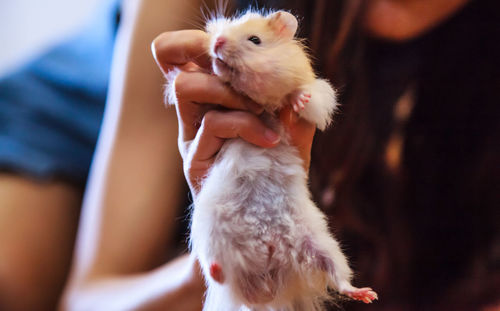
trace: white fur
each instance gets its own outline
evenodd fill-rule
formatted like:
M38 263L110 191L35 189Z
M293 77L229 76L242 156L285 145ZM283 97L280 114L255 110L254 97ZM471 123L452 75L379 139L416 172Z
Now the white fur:
M340 289L342 282L350 282L351 272L338 244L328 231L324 216L311 200L307 185L307 178L296 148L284 143L272 149L261 149L238 138L226 142L210 171L194 204L191 232L191 244L193 253L197 255L208 282L208 291L204 311L240 310L245 305L253 310L321 310L322 301L328 299L327 287ZM216 261L222 268L225 280L223 286L210 278L209 267ZM326 270L318 260L331 259ZM261 304L253 302L251 296L266 302ZM274 250L270 257L270 245Z
M301 43L295 39L285 36L277 35L274 30L274 24L280 20L274 20L275 14L263 16L255 12L250 12L237 19L223 19L219 18L208 22L206 29L211 36L211 41L209 53L213 59L219 58L232 68L230 71L214 62L214 72L223 80L230 83L235 90L244 93L255 101L265 106L268 111L273 111L281 108L281 100L295 90L302 86L313 82L315 78L309 59ZM218 37L223 37L227 40L224 46L216 53L213 48ZM253 35L257 35L263 42L259 45L255 45L247 39ZM287 13L281 15L286 18L292 15ZM287 20L286 25L291 24ZM290 27L297 27L292 24Z
M220 151L215 162L209 171L194 204L190 239L192 252L198 257L208 285L204 311L315 311L323 309L323 302L329 299L328 287L342 292L354 289L350 284L352 273L338 243L329 231L325 217L311 199L307 183L307 176L297 149L289 144L287 136L275 116L275 111L288 104L304 92L311 94L311 98L300 115L324 130L330 122L336 105L335 93L327 81L316 78L302 45L294 39L281 37L268 28L270 16L251 13L236 19L219 19L208 23L207 30L212 36L210 55L214 58L214 71L221 79L230 83L233 88L247 95L265 107L267 112L260 117L266 124L283 134L281 142L277 147L268 149L257 147L240 139L228 139ZM217 283L210 275L210 266L216 262L222 269L224 284ZM213 49L216 38L222 35L228 39L226 44L217 54ZM262 46L255 46L246 39L252 34L259 35L263 41ZM220 58L234 69L228 70L215 64L215 58ZM294 26L290 19L281 24ZM282 14L288 20L290 15Z
M309 121L317 125L318 129L325 130L331 122L336 106L336 98L334 90L326 80L320 79L316 79L312 83L305 85L301 88L301 92L306 92L311 94L310 102L305 104L304 110L300 111L299 115Z

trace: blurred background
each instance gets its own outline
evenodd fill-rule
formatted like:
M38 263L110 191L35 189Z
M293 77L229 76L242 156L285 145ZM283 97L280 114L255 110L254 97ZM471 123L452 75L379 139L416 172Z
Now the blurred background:
M346 87L341 100L346 111L338 116L348 116L331 131L317 136L313 157L311 187L331 219L341 241L349 246L348 253L360 283L373 285L386 301L377 303L380 310L431 310L424 307L425 303L448 306L437 310L480 310L477 305L490 303L500 301L498 189L499 85L499 12L497 0L470 1L469 7L421 39L396 42L362 35L355 26L362 21L356 7L339 10L340 4L376 2L347 0L265 0L261 3L301 3L306 9L313 5L325 18L316 20L316 11L304 9L304 28L316 36L316 53L326 76L344 77ZM119 0L0 0L0 77L8 77L0 81L0 165L4 156L4 171L0 168L0 310L15 310L1 304L22 305L23 310L53 310L57 302L64 286L70 265L83 191L107 96L109 71L118 22L128 16L119 10ZM163 229L180 220L160 204L157 210L151 198L168 199L163 187L147 187L131 178L130 171L144 177L144 158L152 148L143 150L130 143L120 154L138 165L129 166L127 161L118 161L127 177L115 184L122 190L137 184L149 191L131 191L105 208L123 217L110 217L120 234L112 233L108 239L118 263L126 268L117 277L124 280L138 272L149 272L152 264L163 264L166 246L173 248ZM159 74L151 56L150 43L168 21L164 20L162 3L177 4L182 1L151 0L140 24L154 23L137 42L140 62L145 61L152 69L144 76L143 66L131 66L132 70L141 69L134 82L147 84L161 96ZM334 59L330 54L342 27L342 17L353 25ZM143 135L130 136L141 142L166 142L162 135L144 135L146 129L155 129L128 122ZM164 108L148 88L134 87L142 96L133 96L137 103L157 101L159 110ZM141 249L145 245L153 245L148 252L135 251L142 258L136 267L130 264L130 249ZM44 54L43 58L16 72L22 65ZM425 1L397 0L393 3L421 3ZM116 299L101 295L104 305ZM186 231L181 228L177 238L184 240ZM449 303L458 306L469 304L471 308L452 308ZM67 43L52 50L53 46L72 38ZM94 237L93 226L84 233ZM240 0L241 6L256 0ZM135 118L141 122L149 122L147 118ZM335 11L337 18L325 15ZM382 15L373 13L375 22ZM148 220L153 220L157 227L150 226ZM149 235L151 244L143 242ZM148 221L137 221L139 215ZM428 5L439 1L427 0Z
M0 53L0 76L25 62L35 55L41 53L54 44L68 37L80 28L91 15L100 0L46 0L42 1L36 0L4 0L0 2L0 40L1 44Z

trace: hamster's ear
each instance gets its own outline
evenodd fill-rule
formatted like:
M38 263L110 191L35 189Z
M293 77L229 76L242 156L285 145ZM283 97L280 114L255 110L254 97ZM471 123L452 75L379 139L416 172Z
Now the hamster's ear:
M269 26L273 29L276 34L282 38L289 39L293 38L297 30L298 26L298 22L294 15L284 11L278 11L268 16L269 22Z

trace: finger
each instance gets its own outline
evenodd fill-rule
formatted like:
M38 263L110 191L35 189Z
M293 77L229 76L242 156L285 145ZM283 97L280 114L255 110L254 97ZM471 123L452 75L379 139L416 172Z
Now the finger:
M193 102L198 103L206 103L215 104L229 109L244 110L248 110L258 114L263 110L262 106L258 105L248 98L236 92L230 87L224 83L216 76L200 72L187 72L181 71L177 76L175 80L175 91L177 95L177 99L179 103L189 103Z
M267 148L275 146L280 140L279 135L270 129L266 127L260 119L251 113L240 111L221 111L211 110L205 114L200 128L193 143L194 150L192 160L197 161L204 161L214 157L219 151L226 139L239 137L248 142L261 147Z
M189 62L182 66L178 66L178 67L181 71L190 72L205 72L202 68L193 62Z
M201 123L202 118L206 111L214 108L210 106L201 104L212 104L229 109L242 110L248 110L258 114L262 113L263 108L252 101L248 98L239 94L215 76L199 72L185 72L181 71L175 79L175 94L177 97L177 106L178 116L181 121L179 124L182 141L191 141L195 136Z
M304 119L300 118L289 106L285 106L280 112L280 119L286 130L290 136L290 143L298 148L300 155L304 162L304 167L306 171L309 169L312 143L316 128L314 124L308 122Z
M183 30L179 31L167 32L161 34L152 41L152 49L153 55L158 65L165 75L174 66L182 66L189 62L193 62L206 69L211 69L211 62L208 54L209 44L209 35L203 31L199 30Z

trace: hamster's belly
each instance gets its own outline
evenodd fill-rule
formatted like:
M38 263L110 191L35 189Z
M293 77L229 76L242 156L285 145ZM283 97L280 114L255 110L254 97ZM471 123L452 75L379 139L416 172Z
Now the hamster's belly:
M260 254L266 258L271 243L277 252L289 253L293 247L297 223L297 206L292 203L293 192L307 193L305 178L302 162L295 147L284 144L268 149L257 147L240 139L234 139L226 142L204 183L196 202L193 214L191 233L193 246L210 257L217 257L228 249L239 249L256 257Z

